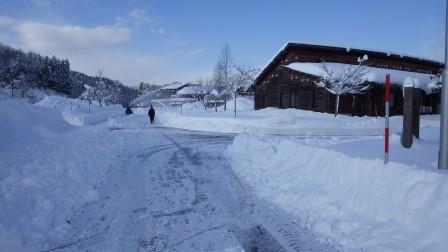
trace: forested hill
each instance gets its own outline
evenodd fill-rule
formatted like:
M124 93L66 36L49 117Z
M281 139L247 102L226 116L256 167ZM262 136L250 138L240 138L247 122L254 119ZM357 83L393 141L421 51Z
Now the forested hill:
M93 77L76 71L71 71L70 74L71 85L72 85L71 93L73 97L80 97L84 99L90 99L102 102L114 104L118 104L129 105L130 101L138 97L140 94L138 90L124 85L120 82L116 80L112 80L108 78L97 76ZM87 92L86 87L90 87L90 92Z
M85 74L70 70L70 63L68 59L59 59L54 56L50 57L31 52L26 52L4 45L0 43L0 87L12 89L12 94L16 96L24 96L29 90L34 88L49 89L74 98L80 97L86 90L86 85L92 87L87 97L85 98L117 104L126 104L133 98L138 96L138 91L132 88L125 86L121 82L102 77L93 77Z

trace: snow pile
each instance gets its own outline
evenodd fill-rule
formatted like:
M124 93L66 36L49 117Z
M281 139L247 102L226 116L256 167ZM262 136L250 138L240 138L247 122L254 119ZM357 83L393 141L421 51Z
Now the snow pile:
M237 97L236 101L237 103L237 112L240 111L254 111L254 103L253 101L254 97L252 96L248 96L246 97ZM234 108L234 99L230 99L232 100L228 100L226 104L227 108L228 109L233 112Z
M71 124L76 126L87 125L95 125L100 124L106 122L111 118L115 118L123 116L125 110L122 106L118 105L101 106L94 100L90 106L90 115L89 112L89 101L76 99L68 99L63 97L57 96L46 96L45 98L36 104L37 105L43 107L53 108L60 111L64 119Z
M0 127L0 241L2 251L40 251L47 242L48 237L55 240L61 239L68 228L71 220L89 202L97 200L97 188L102 182L104 175L108 169L114 165L114 156L122 145L120 138L110 138L111 131L99 128L86 129L73 127L64 120L59 112L52 109L30 105L22 100L6 100L0 102L0 116L2 120Z
M180 108L174 111L165 111L156 108L156 120L165 126L193 130L230 133L255 132L269 134L300 135L348 136L381 135L384 133L384 118L366 117L356 117L341 115L335 118L333 114L315 112L296 109L285 109L269 108L253 111L253 98L241 97L237 99L237 115L235 119L233 108L233 100L228 102L227 111L223 111L223 107L219 107L216 113L214 108L205 109L200 103L186 104L183 107L183 112L181 116L180 112ZM402 131L402 116L394 116L390 118L390 128L392 133L397 133ZM437 120L433 120L434 117L439 118L439 115L422 115L421 120L421 127L438 127Z
M349 156L332 150L302 145L290 139L243 134L237 137L226 153L231 160L234 170L260 197L275 204L303 220L303 225L311 229L320 237L336 244L347 250L364 249L368 251L445 251L448 246L448 193L448 174L392 162L385 166L380 159L363 159Z
M10 90L9 90L5 88L0 88L0 101L4 100L9 99L11 94L10 95Z
M183 105L183 110L198 111L203 111L205 110L204 106L201 102L197 101L198 102L187 103Z
M435 75L404 71L372 67L366 66L366 70L365 81L372 82L380 84L385 84L385 78L386 74L391 74L391 83L399 85L403 85L403 84L407 78L411 78L414 82L416 84L415 87L418 87L428 93L432 93L429 85L433 82L432 78ZM320 76L324 74L323 69L322 63L291 63L291 64L284 66L293 70L309 74L316 76ZM337 75L342 76L347 68L354 66L349 64L335 63L325 63L325 66L331 71Z
M61 115L48 108L42 108L31 105L21 100L10 100L0 101L0 118L2 118L2 122L0 125L0 152L12 152L17 151L27 146L32 143L47 141L55 137L55 134L67 131L72 128L61 116Z

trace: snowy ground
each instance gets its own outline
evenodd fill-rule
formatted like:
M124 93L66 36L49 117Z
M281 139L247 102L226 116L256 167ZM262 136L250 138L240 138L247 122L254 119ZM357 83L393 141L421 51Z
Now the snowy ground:
M356 117L340 115L336 118L332 114L322 113L293 109L284 109L268 108L261 110L254 111L253 98L249 97L242 97L237 99L238 101L236 119L233 112L234 108L233 101L229 101L227 107L227 111L223 111L223 107L218 108L218 112L213 108L209 108L205 111L201 104L197 103L184 105L182 109L182 116L180 106L173 110L162 107L157 109L162 112L158 119L164 126L184 129L217 132L235 133L248 132L266 134L312 136L374 136L384 134L384 118L366 117ZM439 123L437 116L424 116L421 123L421 128L438 127ZM402 120L401 116L391 117L390 126L392 133L396 133L401 132Z
M436 169L438 135L437 116L423 117L421 137L410 151L400 147L398 135L393 134L391 144L391 163L384 167L382 160L382 118L355 118L292 110L266 110L251 112L253 105L250 100L239 100L238 120L233 118L233 112L202 111L200 104L184 105L180 116L180 108L157 108L156 125L149 126L145 109L135 109L136 114L124 117L124 109L119 106L102 107L93 103L88 114L88 102L49 96L33 106L18 100L0 100L0 115L7 122L0 125L0 240L3 251L256 251L337 251L443 251L447 247L448 173ZM399 131L400 117L392 118L395 132Z
M1 181L0 238L3 251L241 251L251 251L256 248L260 251L295 251L299 249L317 249L321 251L333 251L333 247L316 239L309 230L296 224L297 220L253 195L235 175L223 153L232 141L234 135L185 131L158 126L150 127L146 116L134 115L126 117L117 110L110 112L94 105L92 116L102 118L107 113L110 118L102 123L92 124L90 120L84 120L86 103L78 101L66 101L51 97L34 106L20 101L1 101L0 112L8 123L2 125L2 137L8 137L8 141L0 143L4 151L0 152Z

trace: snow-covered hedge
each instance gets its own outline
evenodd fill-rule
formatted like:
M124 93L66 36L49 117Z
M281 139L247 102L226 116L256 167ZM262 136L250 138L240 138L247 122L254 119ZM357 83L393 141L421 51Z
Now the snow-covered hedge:
M434 170L425 170L391 162L387 166L379 159L371 160L351 157L332 150L302 145L290 139L243 134L236 137L233 143L226 152L237 174L261 197L276 204L290 213L297 216L320 237L336 244L347 250L365 249L369 251L445 251L448 246L448 174Z

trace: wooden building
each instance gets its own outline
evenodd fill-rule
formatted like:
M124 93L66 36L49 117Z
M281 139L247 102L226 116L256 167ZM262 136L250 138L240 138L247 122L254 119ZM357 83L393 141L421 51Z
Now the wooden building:
M367 55L368 59L364 64L371 69L379 69L402 74L420 74L431 77L439 73L443 67L442 63L430 60L376 51L317 45L293 43L289 43L278 52L256 79L253 86L255 103L255 110L267 107L290 108L296 108L321 112L334 113L335 107L335 96L324 88L315 84L320 80L320 76L290 68L293 63L328 63L357 64L359 58ZM380 83L371 83L369 90L362 94L348 94L340 96L339 113L344 114L362 116L384 116L384 85ZM429 92L423 89L418 89L417 93L421 95L420 104L421 113L437 113L440 103L440 94ZM403 108L402 83L397 83L392 73L391 80L391 94L390 111L391 115L402 114Z

